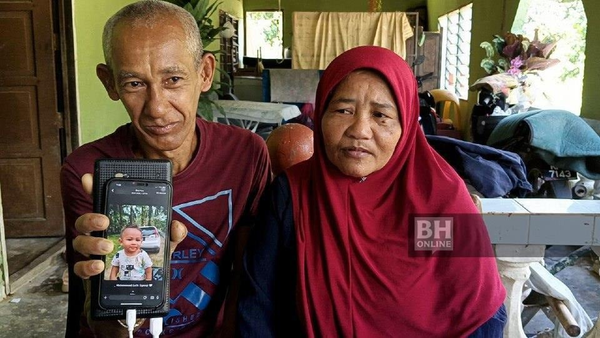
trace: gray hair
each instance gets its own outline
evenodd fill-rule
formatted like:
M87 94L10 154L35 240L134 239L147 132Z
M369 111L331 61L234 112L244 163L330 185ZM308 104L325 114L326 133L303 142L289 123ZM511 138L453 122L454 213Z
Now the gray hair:
M158 0L143 0L131 4L124 7L111 17L105 24L102 39L103 51L106 64L112 69L113 32L115 28L119 23L126 22L132 25L140 25L150 28L157 24L158 19L171 16L177 19L181 24L186 35L186 42L188 51L195 59L196 66L199 66L203 52L203 47L199 29L195 19L191 14L184 9L174 4Z

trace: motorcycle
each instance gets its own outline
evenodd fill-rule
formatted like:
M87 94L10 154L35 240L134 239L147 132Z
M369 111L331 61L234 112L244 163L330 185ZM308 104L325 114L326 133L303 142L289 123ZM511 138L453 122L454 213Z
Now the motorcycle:
M513 137L505 141L493 145L494 147L516 153L523 159L527 172L527 179L534 189L523 197L530 198L548 198L571 199L577 199L585 197L588 191L586 186L582 184L578 184L579 179L579 175L576 171L557 167L544 161L529 143L530 137L530 129L525 123L521 123L517 128Z

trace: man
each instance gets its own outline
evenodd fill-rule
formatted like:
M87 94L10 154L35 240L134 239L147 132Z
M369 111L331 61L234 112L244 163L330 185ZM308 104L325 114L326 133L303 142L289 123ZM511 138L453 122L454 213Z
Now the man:
M215 66L215 56L202 53L202 45L197 25L193 17L180 7L161 1L147 0L126 6L108 20L104 28L103 43L106 64L97 65L97 74L112 100L121 100L132 122L118 128L114 133L76 149L66 160L61 173L62 194L65 210L71 293L70 291L67 336L89 336L93 334L117 336L127 333L117 322L96 322L85 319L89 305L83 306L82 280L104 271L103 261L86 259L91 254L103 255L113 250L112 242L87 235L92 231L105 229L109 223L107 217L92 213L91 185L94 162L99 158L169 158L173 164L173 222L171 226L171 246L175 247L171 269L171 311L164 321L166 336L197 337L214 333L227 315L223 308L234 254L238 255L241 250L234 250L234 238L239 238L239 225L251 223L261 195L270 178L270 165L265 144L257 135L241 129L204 121L195 117L200 94L211 87ZM135 332L137 336L148 336L147 323ZM236 304L228 304L234 312Z

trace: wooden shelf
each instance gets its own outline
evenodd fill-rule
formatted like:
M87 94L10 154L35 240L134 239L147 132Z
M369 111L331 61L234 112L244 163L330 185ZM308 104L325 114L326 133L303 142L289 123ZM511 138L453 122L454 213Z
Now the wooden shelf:
M219 10L219 22L221 26L228 22L232 24L235 30L234 35L230 38L220 37L220 47L221 51L220 56L220 66L222 70L228 74L221 74L221 81L227 83L233 80L233 76L239 67L239 55L238 32L239 25L238 23L238 19L223 10ZM226 76L229 75L229 80Z

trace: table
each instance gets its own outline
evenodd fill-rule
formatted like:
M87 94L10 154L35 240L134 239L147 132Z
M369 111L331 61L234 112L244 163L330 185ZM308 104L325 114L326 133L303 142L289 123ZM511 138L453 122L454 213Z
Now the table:
M255 133L259 123L281 124L282 120L289 120L300 115L301 113L298 107L294 105L276 103L260 102L237 100L217 100L214 101L224 109L226 116L222 116L215 106L213 109L214 122L217 118L224 119L226 123L230 124L229 119L235 119L240 120L243 128L252 130Z
M504 337L525 337L521 319L521 297L524 283L528 280L530 273L529 265L534 262L543 262L546 245L600 245L600 202L592 200L542 199L516 199L482 198L482 212L496 255L499 272L507 292L505 303L508 315L508 320L504 333Z

